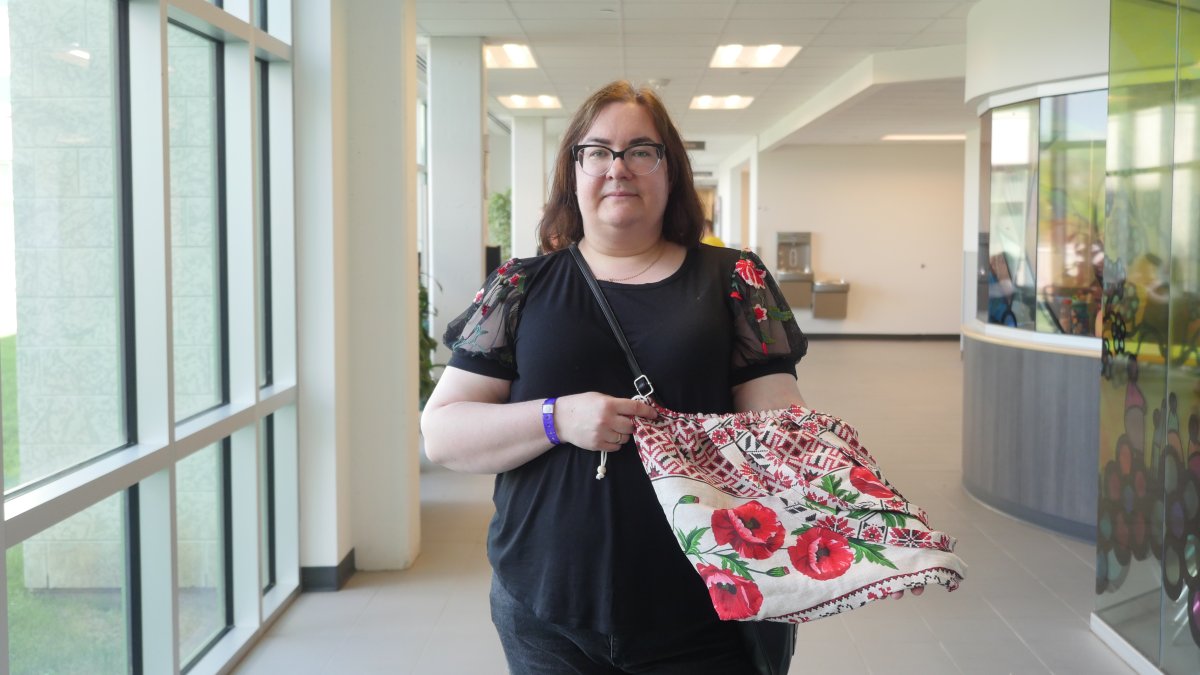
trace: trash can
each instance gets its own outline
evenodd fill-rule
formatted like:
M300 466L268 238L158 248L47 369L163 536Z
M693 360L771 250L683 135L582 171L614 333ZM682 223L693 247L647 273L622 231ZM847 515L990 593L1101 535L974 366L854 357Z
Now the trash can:
M780 288L790 308L795 309L812 307L813 299L813 274L809 272L784 272L777 275L777 280Z
M847 314L847 301L850 284L844 280L827 280L814 282L813 286L812 305L814 318L829 319L845 319Z

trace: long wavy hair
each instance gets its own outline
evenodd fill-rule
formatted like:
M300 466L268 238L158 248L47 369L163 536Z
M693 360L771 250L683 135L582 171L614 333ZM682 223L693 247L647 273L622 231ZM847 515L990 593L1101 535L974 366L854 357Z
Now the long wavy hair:
M614 103L636 103L648 111L666 148L664 158L668 175L669 192L663 219L663 238L688 247L697 245L701 237L704 216L701 202L694 186L691 165L679 133L661 100L650 88L636 88L627 81L615 81L597 90L580 107L571 120L558 151L549 199L538 227L539 241L543 252L552 252L579 241L584 237L583 221L576 194L575 160L571 152L572 146L580 142L605 107Z

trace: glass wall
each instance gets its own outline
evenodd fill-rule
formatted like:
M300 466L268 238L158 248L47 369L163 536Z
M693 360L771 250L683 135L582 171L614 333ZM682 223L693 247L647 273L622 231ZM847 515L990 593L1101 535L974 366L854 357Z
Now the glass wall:
M1096 614L1156 666L1168 673L1200 673L1200 363L1200 207L1200 182L1196 170L1200 147L1200 71L1200 17L1196 1L1112 0L1107 186L1111 199L1104 240L1105 260L1101 402L1100 492L1097 539Z
M230 2L236 10L163 0L0 0L0 383L4 492L0 510L1 573L5 583L0 615L9 639L0 649L0 671L15 673L137 673L220 672L298 588L298 507L295 336L295 300L291 165L292 123L290 1ZM187 10L222 14L218 27ZM258 11L270 6L270 38Z
M1103 223L1106 94L1102 90L1025 101L992 109L985 114L981 123L982 179L979 318L990 323L1043 332L1096 336L1099 315L1103 269L1101 230Z

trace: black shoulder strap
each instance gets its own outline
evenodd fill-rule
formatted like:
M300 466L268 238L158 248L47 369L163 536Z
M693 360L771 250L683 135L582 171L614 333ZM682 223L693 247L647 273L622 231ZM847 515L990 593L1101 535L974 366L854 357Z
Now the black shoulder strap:
M569 246L570 252L598 303L612 331L623 351L629 366L635 378L634 386L639 396L647 399L653 394L654 390L647 376L643 373L605 296L589 266L579 250L577 244L573 243Z

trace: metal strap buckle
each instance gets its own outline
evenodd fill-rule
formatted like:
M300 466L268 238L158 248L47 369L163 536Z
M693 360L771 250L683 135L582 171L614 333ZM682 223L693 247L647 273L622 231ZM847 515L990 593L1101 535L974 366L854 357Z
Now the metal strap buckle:
M639 393L634 398L648 403L650 398L655 391L653 386L647 376L643 374L637 377L634 382L635 390Z

